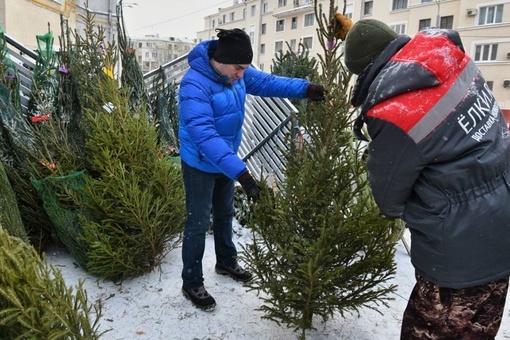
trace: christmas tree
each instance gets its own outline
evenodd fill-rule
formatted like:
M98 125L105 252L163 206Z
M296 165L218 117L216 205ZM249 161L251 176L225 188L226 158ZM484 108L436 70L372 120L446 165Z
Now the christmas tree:
M90 103L96 103L85 110L87 118L86 147L90 162L89 170L93 175L86 178L84 189L86 199L85 203L92 215L82 219L86 243L90 245L88 271L101 277L113 280L120 280L137 276L149 272L160 264L163 257L179 243L185 215L184 208L184 192L180 170L174 163L157 156L160 146L155 125L148 120L145 107L140 107L134 112L129 110L129 95L118 89L115 80L106 77L99 81L97 90L90 94Z
M18 211L22 221L22 226L15 227L40 251L51 237L51 222L42 207L42 203L36 192L30 183L31 169L34 163L34 155L39 153L39 149L34 132L30 126L30 122L22 112L19 94L19 74L7 54L4 34L0 31L0 110L2 114L0 118L0 156L7 175L9 184L5 183L5 190L11 186L14 193L11 204L17 204L17 207L8 208L7 216ZM9 224L9 228L14 228L18 223ZM9 197L5 191L5 198ZM14 234L20 236L19 232Z
M106 42L103 27L95 25L93 16L87 13L84 36L70 35L64 24L59 57L59 95L57 99L58 110L37 128L38 145L44 145L41 160L46 166L34 171L36 178L32 181L43 199L45 208L54 223L57 234L79 264L89 272L102 278L117 281L137 276L150 271L159 265L166 253L179 244L184 218L184 192L179 168L161 156L160 150L165 147L158 138L157 124L152 117L146 97L138 91L138 96L134 96L134 88L144 85L138 65L132 62L124 62L123 75L120 79L114 71L119 61L115 44Z
M101 313L101 306L89 304L86 293L82 286L82 280L74 289L66 286L60 271L47 263L45 259L40 257L31 245L20 239L10 235L0 226L0 267L2 271L0 278L0 334L2 339L60 339L91 340L99 338L98 323Z
M398 229L393 221L382 216L373 200L368 183L364 160L364 146L354 140L352 133L353 113L349 105L349 85L350 75L341 62L340 56L340 41L335 40L335 33L331 21L337 10L334 6L334 1L330 1L329 13L324 14L321 7L315 1L315 15L318 22L317 34L324 51L319 57L319 72L310 69L311 81L325 85L327 91L326 100L321 103L310 103L299 115L299 122L304 132L298 142L290 143L286 154L285 183L280 183L280 191L263 190L260 201L254 206L248 224L253 232L253 242L244 247L244 257L255 277L248 287L263 293L263 304L260 309L265 312L265 318L294 327L303 340L307 329L314 329L314 317L326 321L337 312L341 315L366 307L376 309L379 304L384 304L395 287L385 282L395 274L394 245L398 237Z
M14 191L8 179L5 169L4 164L0 161L0 225L4 225L10 235L17 237L28 242L28 238L23 224L21 218Z

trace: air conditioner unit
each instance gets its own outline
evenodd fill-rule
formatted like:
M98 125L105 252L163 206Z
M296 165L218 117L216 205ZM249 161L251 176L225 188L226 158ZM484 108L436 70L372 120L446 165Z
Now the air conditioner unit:
M503 87L508 88L506 87L510 87L510 79L505 79L503 82Z
M467 9L467 16L475 16L477 13L477 9L473 8L471 9Z

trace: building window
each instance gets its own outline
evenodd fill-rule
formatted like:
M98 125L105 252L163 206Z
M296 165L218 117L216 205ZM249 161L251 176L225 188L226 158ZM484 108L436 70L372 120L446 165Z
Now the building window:
M421 3L428 3L434 1L432 0L421 0Z
M373 1L371 0L367 1L364 1L363 6L363 16L372 15L373 9Z
M296 43L296 39L291 39L289 45L292 52L296 52L297 50L296 45L297 47Z
M157 58L157 52L152 52L152 56L153 58Z
M230 21L234 21L235 19L235 12L231 12L229 15L229 19Z
M151 48L152 47L152 43L148 42L146 43L146 47Z
M283 7L287 5L287 0L278 0L278 7Z
M267 13L268 11L268 4L269 3L265 2L262 4L262 8L261 11L262 9L262 14Z
M404 9L407 9L408 5L408 1L406 0L393 0L392 3L392 11Z
M242 14L242 18L245 19L246 19L246 15L247 11L246 8L243 8Z
M406 29L406 25L404 24L398 24L394 25L390 25L391 28L398 34L405 34Z
M443 29L453 29L453 16L446 16L440 18L440 28Z
M254 44L255 36L255 27L254 25L250 25L249 28L249 35L251 44Z
M493 91L493 87L494 83L493 81L487 81L486 79L486 83L490 90Z
M304 19L304 26L306 27L315 25L314 24L314 20L315 18L314 13L309 13L311 14L305 14Z
M310 50L313 48L313 37L305 37L307 38L303 38L302 43L304 47Z
M260 54L265 54L265 44L260 44Z
M149 58L149 52L145 52L145 57L146 59Z
M226 23L226 17L225 13L222 17L222 22L225 23Z
M261 24L261 35L265 35L266 33L266 23L262 23L264 24Z
M481 44L479 45L475 45L475 55L474 60L477 61L492 61L496 60L498 48L498 44Z
M275 44L275 51L273 52L277 53L278 53L278 52L283 50L283 41L276 41Z
M138 44L139 49L140 47L141 49L143 45L140 41Z
M260 70L263 71L264 71L264 65L262 62L259 66Z
M431 20L430 18L428 19L423 19L419 20L419 25L418 29L419 31L423 30L423 29L431 26Z
M250 12L250 16L255 16L256 12L256 5L252 5L251 8Z
M292 17L291 22L291 29L297 29L298 22L298 18L296 17Z
M276 32L280 32L284 31L284 26L285 20L283 19L279 20L277 20L276 23Z
M479 14L479 19L478 24L481 25L500 23L502 22L503 8L503 4L499 4L494 6L480 7Z

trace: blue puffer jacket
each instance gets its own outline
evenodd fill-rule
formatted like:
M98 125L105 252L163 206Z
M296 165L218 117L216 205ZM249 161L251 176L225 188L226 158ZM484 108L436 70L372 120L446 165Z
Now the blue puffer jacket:
M181 159L190 166L209 173L222 173L235 180L247 169L243 161L238 157L237 153L242 137L242 127L244 119L244 107L246 94L267 97L305 98L309 80L281 77L262 72L253 68L248 68L244 74L244 78L238 80L231 84L226 84L226 78L219 75L210 65L209 57L217 47L218 40L210 40L198 44L190 53L188 57L190 68L182 79L179 90L179 131Z

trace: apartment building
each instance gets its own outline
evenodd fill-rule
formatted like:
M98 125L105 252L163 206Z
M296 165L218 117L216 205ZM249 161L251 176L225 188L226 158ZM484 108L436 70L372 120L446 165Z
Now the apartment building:
M145 73L158 68L168 62L188 53L197 42L194 40L184 40L173 37L164 38L157 35L147 35L142 38L131 38L136 55L137 61L143 73Z
M86 16L87 11L93 15L95 24L103 27L106 38L109 42L117 41L117 19L116 10L117 0L4 0L0 0L0 24L4 32L10 37L14 39L26 47L33 50L37 49L37 43L36 36L45 34L51 31L55 38L55 43L58 47L58 37L61 33L61 17L67 21L70 29L75 30L79 34L83 34L85 27L84 17Z
M345 13L355 21L366 18L373 18L386 22L398 33L413 36L421 29L428 26L456 29L461 34L465 49L479 66L501 107L510 110L510 0L498 0L481 2L474 0L347 0ZM300 43L307 46L312 56L323 51L316 32L317 25L314 10L313 0L234 0L231 6L217 9L216 13L204 17L204 29L197 33L198 40L215 39L217 27L228 29L236 27L244 29L250 35L254 52L254 63L264 70L269 71L277 51L290 49L298 53ZM329 10L330 0L318 0L327 15ZM335 0L337 8L344 9L344 1Z
M312 54L319 51L320 46L317 40L313 0L233 0L233 5L226 8L219 8L217 13L205 17L205 29L197 33L198 41L216 38L216 28L242 28L247 32L251 39L254 52L254 63L263 70L269 71L275 54L279 51L289 49L298 52L300 44L306 45ZM326 1L319 0L319 2L326 3Z

